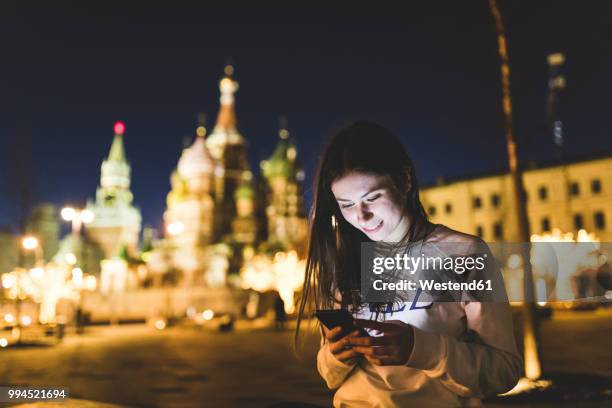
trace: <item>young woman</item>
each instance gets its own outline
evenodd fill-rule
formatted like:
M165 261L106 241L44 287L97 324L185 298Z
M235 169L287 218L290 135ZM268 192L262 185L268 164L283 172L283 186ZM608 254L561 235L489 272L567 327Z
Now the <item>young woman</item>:
M369 336L357 330L343 336L340 326L329 330L323 326L321 347L317 356L318 371L330 389L337 389L333 401L334 407L441 407L478 406L481 397L507 392L517 383L522 364L516 348L508 302L500 301L411 302L393 301L386 304L363 301L360 291L360 255L362 242L397 243L398 248L421 243L442 248L442 244L455 243L465 248L483 243L479 238L430 223L419 199L419 190L413 164L401 143L386 129L373 123L357 122L341 130L330 142L322 158L318 172L311 221L311 230L305 280L296 333L298 339L301 319L310 314L312 305L318 309L345 309L353 314L356 325L370 332Z

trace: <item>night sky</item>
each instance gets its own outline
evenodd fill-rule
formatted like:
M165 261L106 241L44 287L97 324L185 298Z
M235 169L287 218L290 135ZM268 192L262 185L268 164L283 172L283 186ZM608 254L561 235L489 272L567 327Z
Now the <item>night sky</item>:
M235 98L239 129L248 141L252 169L259 172L259 161L271 154L276 143L279 117L286 114L307 174L306 192L308 197L315 165L326 138L345 122L362 118L379 121L400 136L415 161L421 184L429 185L440 176L454 178L504 170L506 159L501 114L499 68L495 28L485 0L466 1L402 2L410 8L395 9L384 3L368 2L368 8L338 4L295 9L294 2L276 3L249 2L247 7L237 2L198 2L189 7L186 2L166 2L163 8L148 2L3 2L0 6L0 146L2 157L0 179L0 226L16 228L20 205L18 192L25 187L35 202L50 201L60 206L69 203L83 205L86 199L95 195L101 163L109 151L116 119L126 122L125 146L132 169L132 191L146 223L160 228L171 171L175 168L186 137L193 137L198 112L206 112L210 130L218 110L218 82L229 57L233 63L240 88ZM610 123L612 78L612 3L608 1L499 1L508 33L516 127L523 160L547 161L554 156L553 141L545 121L548 69L545 56L553 51L566 53L565 71L568 85L563 102L566 158L612 151Z

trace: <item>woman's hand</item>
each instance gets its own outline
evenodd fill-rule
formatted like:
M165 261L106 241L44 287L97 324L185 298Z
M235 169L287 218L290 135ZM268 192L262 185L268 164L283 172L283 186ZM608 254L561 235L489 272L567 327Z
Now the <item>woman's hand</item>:
M348 344L352 346L352 350L361 354L372 364L377 365L405 365L410 357L414 344L414 331L411 325L397 324L386 322L380 322L368 320L357 319L353 321L358 327L374 329L384 334L379 337L352 337L348 339Z
M324 328L325 336L329 344L329 349L336 359L346 364L353 365L361 355L356 352L350 347L348 345L350 340L361 334L360 331L356 330L344 336L341 335L342 331L342 327L338 326L331 330Z

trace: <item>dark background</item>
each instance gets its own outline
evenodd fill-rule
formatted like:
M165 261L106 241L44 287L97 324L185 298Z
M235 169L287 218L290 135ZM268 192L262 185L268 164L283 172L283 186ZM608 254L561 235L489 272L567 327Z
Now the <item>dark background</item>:
M30 196L29 202L50 201L58 205L83 203L94 196L102 160L108 153L116 119L126 122L125 146L132 169L132 191L146 223L160 228L171 171L176 165L186 136L193 137L197 112L207 112L210 130L218 110L218 82L230 57L240 86L235 101L240 131L248 141L252 169L258 173L260 160L270 155L276 143L279 115L287 115L307 176L305 189L308 201L316 160L326 139L339 125L361 117L379 121L400 136L414 159L421 184L433 184L438 177L456 178L506 169L506 157L502 124L499 61L494 23L485 0L471 1L403 2L404 8L370 2L364 7L355 4L337 3L299 9L292 3L166 3L160 7L147 2L3 2L0 6L0 152L0 224L15 228L24 205L19 198ZM511 63L516 131L523 161L548 161L556 156L551 133L546 129L547 53L566 53L565 74L568 86L562 103L566 158L577 158L611 151L612 6L609 1L498 1L506 23Z

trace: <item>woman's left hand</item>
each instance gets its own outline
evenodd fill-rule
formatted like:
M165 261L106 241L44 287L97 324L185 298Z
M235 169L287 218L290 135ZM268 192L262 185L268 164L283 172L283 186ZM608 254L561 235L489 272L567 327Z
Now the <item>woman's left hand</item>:
M355 351L362 354L371 364L378 365L402 365L406 364L412 352L414 343L414 331L412 327L408 325L359 319L354 320L355 325L361 328L367 328L376 330L382 333L381 337L366 336L350 338L347 343Z

